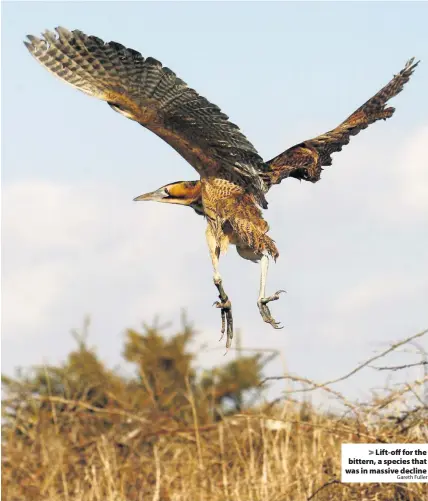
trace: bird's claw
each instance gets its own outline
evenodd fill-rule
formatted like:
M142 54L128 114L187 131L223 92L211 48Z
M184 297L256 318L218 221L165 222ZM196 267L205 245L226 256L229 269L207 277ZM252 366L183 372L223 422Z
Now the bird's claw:
M224 301L226 302L216 301L213 303L213 307L214 305L218 308L220 308L226 310L230 310L231 308L231 302L228 300Z
M216 301L212 304L221 310L221 318L222 322L220 342L223 339L225 332L227 337L226 342L226 350L230 347L232 341L233 335L233 324L232 307L231 303L222 286L221 280L214 282L219 292L219 301Z
M226 350L230 347L233 337L233 320L231 303L228 299L225 301L217 301L213 304L221 310L221 318L222 322L220 342L223 339L225 332L227 337L226 340Z
M274 301L279 299L279 294L287 292L284 290L279 290L274 294L268 297L264 298L260 298L257 303L260 313L262 317L265 322L270 324L273 328L277 329L281 329L284 327L280 325L280 322L276 322L274 318L273 318L267 305L269 302Z

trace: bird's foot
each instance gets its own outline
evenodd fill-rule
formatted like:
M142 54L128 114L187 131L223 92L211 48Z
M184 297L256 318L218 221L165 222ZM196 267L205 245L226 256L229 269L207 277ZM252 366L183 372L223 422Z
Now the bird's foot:
M272 301L278 300L280 293L284 293L287 292L283 290L279 290L274 294L268 297L264 298L259 298L258 302L257 302L260 313L262 317L265 322L270 324L276 329L281 329L284 327L280 325L280 322L276 322L272 316L268 307L267 304Z
M222 321L221 334L220 342L223 338L226 331L226 341L226 350L230 347L232 341L233 335L233 325L232 306L230 301L228 297L223 288L221 279L214 279L214 283L218 289L220 301L216 301L213 305L214 305L221 310L221 319Z

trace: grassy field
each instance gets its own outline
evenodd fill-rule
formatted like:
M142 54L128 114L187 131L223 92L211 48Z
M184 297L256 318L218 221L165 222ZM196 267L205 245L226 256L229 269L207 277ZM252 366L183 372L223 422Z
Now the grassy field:
M427 409L420 396L424 380L404 382L392 390L387 389L370 403L354 404L328 386L317 387L339 401L344 411L336 414L324 412L289 393L276 401L238 410L224 415L219 405L217 414L207 413L201 402L212 403L188 377L173 392L166 382L159 390L145 372L144 393L138 393L135 382L127 390L117 375L94 363L93 353L83 347L72 355L67 366L39 373L31 379L3 380L7 387L3 402L2 498L6 501L40 500L53 501L291 501L318 500L333 501L368 500L427 501L428 484L341 484L340 479L341 443L424 443L428 442ZM86 360L78 369L89 367L93 383L85 382L85 392L71 388L84 377L77 370L70 375L71 361ZM288 384L312 390L317 384L294 377ZM169 396L167 400L160 400L160 394Z

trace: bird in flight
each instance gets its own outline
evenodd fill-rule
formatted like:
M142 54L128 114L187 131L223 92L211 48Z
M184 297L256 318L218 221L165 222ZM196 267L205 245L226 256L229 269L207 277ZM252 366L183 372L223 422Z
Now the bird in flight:
M332 153L340 151L350 138L378 120L390 118L396 110L386 106L387 101L399 93L412 74L418 63L412 58L390 82L334 129L313 139L303 141L266 162L240 130L220 109L192 89L171 70L152 57L145 58L138 52L115 42L104 43L100 38L87 35L78 30L70 31L59 26L55 32L45 31L40 38L30 35L24 43L32 55L50 72L79 90L105 101L117 112L149 129L175 149L199 174L200 180L169 183L153 192L142 195L134 199L190 206L207 220L206 237L214 272L213 280L220 298L215 304L221 310L221 332L227 336L226 347L230 346L233 335L233 321L231 301L225 291L218 269L220 255L226 252L229 244L233 244L242 258L261 264L260 290L257 304L263 320L276 328L282 328L271 314L268 304L279 298L280 291L267 297L265 292L269 258L278 259L279 253L274 241L268 235L269 226L262 214L262 209L267 209L266 194L272 186L289 177L314 182L319 180L324 166L332 165Z

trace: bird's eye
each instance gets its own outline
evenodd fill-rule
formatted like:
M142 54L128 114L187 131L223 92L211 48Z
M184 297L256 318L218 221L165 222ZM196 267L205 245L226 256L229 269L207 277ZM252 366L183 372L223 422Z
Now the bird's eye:
M170 196L170 193L168 189L166 188L164 188L164 193L168 196Z

